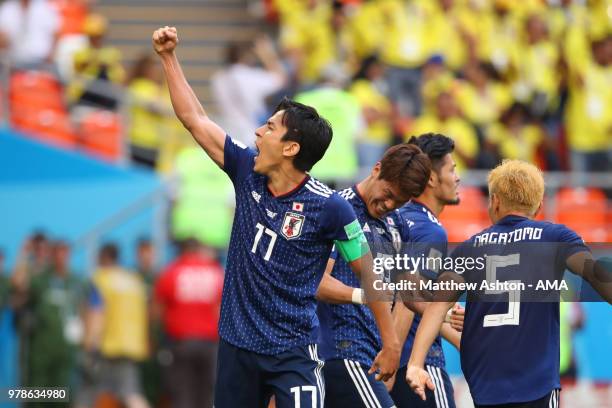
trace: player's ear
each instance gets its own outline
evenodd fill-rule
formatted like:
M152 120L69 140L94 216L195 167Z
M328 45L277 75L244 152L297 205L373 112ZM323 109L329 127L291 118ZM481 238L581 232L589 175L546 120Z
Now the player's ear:
M294 141L289 141L284 144L283 149L283 156L288 157L294 157L299 153L300 149L300 144Z
M501 201L499 197L496 193L493 193L491 197L493 210L494 210L497 215L501 210Z
M430 176L428 182L428 187L433 188L439 183L439 177L436 171L434 170L433 169L430 173Z
M539 214L542 209L543 205L543 199L539 204L536 210L533 215L533 219L534 218Z
M379 160L373 167L371 172L371 176L373 179L377 179L380 173L381 169L381 163Z

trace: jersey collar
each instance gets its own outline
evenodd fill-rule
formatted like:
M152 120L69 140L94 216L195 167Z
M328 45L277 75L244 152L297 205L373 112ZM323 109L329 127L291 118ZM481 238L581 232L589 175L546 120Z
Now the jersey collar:
M526 220L528 220L528 217L510 214L497 221L496 225L509 225L517 223Z
M288 197L294 194L300 190L308 181L311 177L307 174L306 174L303 180L295 187L291 190L285 193L283 193L279 195L274 195L274 193L270 190L268 185L266 181L266 188L272 197L276 199L280 199Z
M434 216L435 216L435 213L428 207L425 204L421 202L416 199L413 199L409 202L412 203L414 205L419 206L426 210Z

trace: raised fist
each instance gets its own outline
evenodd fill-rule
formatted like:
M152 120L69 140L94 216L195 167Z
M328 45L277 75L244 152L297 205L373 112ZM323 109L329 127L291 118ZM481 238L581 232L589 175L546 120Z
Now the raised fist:
M160 54L172 53L176 47L179 41L177 31L175 27L170 27L166 26L158 29L153 33L152 40L153 46L156 52L156 53Z

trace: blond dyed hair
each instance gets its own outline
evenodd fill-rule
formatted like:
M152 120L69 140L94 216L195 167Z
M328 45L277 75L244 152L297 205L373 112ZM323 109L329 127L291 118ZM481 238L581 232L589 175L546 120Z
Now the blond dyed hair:
M502 204L507 210L520 211L530 215L535 215L543 199L544 193L544 180L543 175L540 169L534 165L520 160L505 160L488 174L488 187L490 195L495 194L498 196Z

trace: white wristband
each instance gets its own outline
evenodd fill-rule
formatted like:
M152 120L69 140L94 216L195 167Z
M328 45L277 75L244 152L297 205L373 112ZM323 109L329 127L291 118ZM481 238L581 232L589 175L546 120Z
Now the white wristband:
M355 288L352 292L352 298L351 300L353 304L361 304L359 305L365 304L365 294L363 289L359 288Z

